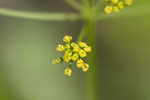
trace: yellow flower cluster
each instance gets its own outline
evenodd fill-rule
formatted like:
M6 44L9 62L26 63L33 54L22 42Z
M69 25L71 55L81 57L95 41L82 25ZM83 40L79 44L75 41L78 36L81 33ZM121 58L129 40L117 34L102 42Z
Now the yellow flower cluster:
M106 5L104 9L104 12L107 14L116 13L120 11L120 9L125 8L123 7L132 5L133 1L134 0L105 0Z
M58 44L57 48L56 46L56 51L61 52L63 52L64 55L61 57L59 57L53 60L52 63L53 64L58 64L62 62L64 62L68 64L69 64L67 68L64 70L64 74L67 76L71 76L72 75L72 71L71 66L72 68L73 63L75 63L77 68L82 69L83 72L85 72L89 69L89 65L84 61L88 54L89 53L92 51L92 48L85 43L86 42L78 41L77 43L73 42L71 42L72 38L72 36L67 35L65 36L64 36L63 40L64 44Z

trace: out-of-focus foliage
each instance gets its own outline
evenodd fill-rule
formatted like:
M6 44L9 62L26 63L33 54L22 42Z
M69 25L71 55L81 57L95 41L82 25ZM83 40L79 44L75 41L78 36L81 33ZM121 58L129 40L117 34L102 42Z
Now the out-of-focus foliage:
M74 37L76 37L79 30L80 23L43 22L41 21L24 20L15 18L7 17L2 17L1 15L0 20L1 20L0 27L0 69L0 100L67 100L85 100L84 89L85 84L84 79L84 74L75 69L73 77L69 79L64 76L62 71L65 66L57 66L51 65L51 61L57 54L54 49L56 45L58 40L65 34L71 32ZM97 54L99 54L98 59L100 70L99 78L101 90L100 95L101 100L150 100L150 78L149 80L150 65L149 61L150 57L150 47L149 45L150 41L149 28L150 22L149 17L150 19L150 0L134 0L134 4L130 7L119 13L111 16L105 17L101 17L102 20L98 23L97 28L97 47L98 49ZM15 5L13 1L16 1L16 8L20 8L22 7L27 9L31 8L32 10L39 9L43 7L55 10L60 9L59 7L67 9L65 4L58 0L53 0L45 7L45 3L39 0L37 3L35 0L6 0L5 4L8 6L11 5ZM57 4L57 3L61 2L63 4ZM53 6L56 4L58 6ZM29 7L25 7L25 5Z

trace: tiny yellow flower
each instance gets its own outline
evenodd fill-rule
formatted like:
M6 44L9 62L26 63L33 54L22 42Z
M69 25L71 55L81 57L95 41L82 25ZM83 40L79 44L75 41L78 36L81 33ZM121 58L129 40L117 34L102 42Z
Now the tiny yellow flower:
M71 57L73 61L76 61L79 57L80 56L76 53L74 53L72 57Z
M78 44L77 44L73 42L72 41L71 45L73 48L73 52L79 52L80 48L79 48Z
M57 58L53 60L52 63L53 64L57 64L61 62L61 59L59 58Z
M86 47L83 49L87 52L91 52L92 50L93 49L89 46L87 47Z
M68 49L65 53L63 58L66 63L67 63L71 60L72 52L69 50Z
M112 2L112 4L117 4L118 2L118 0L111 0Z
M64 52L64 46L60 44L56 47L56 51L62 52L63 50Z
M125 4L128 6L132 5L133 1L134 0L125 0Z
M66 44L65 47L65 49L70 49L70 44Z
M79 43L78 41L79 46L82 48L89 46L84 42L80 41Z
M111 14L112 12L112 6L107 6L104 8L104 12L107 14Z
M64 73L65 75L70 77L72 73L72 70L70 68L66 68L64 71Z
M78 47L73 47L73 52L79 52L80 50L80 48Z
M74 42L72 42L71 45L73 47L77 47L79 45Z
M124 9L124 4L121 0L118 4L118 8L122 9L123 7Z
M83 58L87 56L87 53L83 50L81 49L79 52L80 57Z
M116 6L113 7L113 12L115 12L115 13L119 12L119 8Z
M82 68L83 64L84 66L84 61L82 59L78 59L80 60L77 60L76 65L77 68Z
M68 67L64 70L64 74L67 76L71 76L72 72L71 66L75 63L77 68L82 68L82 71L85 72L88 70L89 66L88 64L85 64L83 60L84 60L84 57L86 57L88 53L92 51L92 48L86 44L87 43L81 41L79 42L71 42L72 38L71 36L67 35L65 37L64 35L63 41L65 42L64 45L60 44L58 44L58 46L56 48L57 51L62 52L63 50L63 56L59 57L52 61L53 64L57 64L63 62L69 65L69 67Z
M72 40L72 36L66 35L65 37L64 35L63 41L66 42L70 42Z
M63 58L66 63L67 63L71 60L71 56L67 55L63 55L65 56Z
M67 50L66 52L65 50L65 55L67 55L72 56L72 51L71 50Z
M87 72L89 68L89 65L85 63L83 67L82 65L82 70L83 72Z

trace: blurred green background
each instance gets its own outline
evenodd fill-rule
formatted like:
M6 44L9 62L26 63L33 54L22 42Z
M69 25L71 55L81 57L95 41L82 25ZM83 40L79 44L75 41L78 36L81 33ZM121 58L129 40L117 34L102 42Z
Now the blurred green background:
M73 35L74 40L76 40L82 26L82 22L63 22L45 21L29 20L17 18L13 18L4 16L0 16L0 76L0 100L85 100L85 90L87 90L85 86L86 83L84 78L87 73L83 73L78 70L74 68L72 77L68 78L63 75L63 71L66 65L52 65L50 61L58 55L59 55L55 50L56 45L62 37L66 34ZM121 12L124 15L116 17L111 18L102 20L97 23L97 56L99 71L99 89L100 91L99 96L99 100L150 100L150 78L149 80L150 72L150 27L150 0L134 0L134 5L128 8ZM71 8L61 0L0 0L0 7L16 9L21 10L51 12L72 12Z

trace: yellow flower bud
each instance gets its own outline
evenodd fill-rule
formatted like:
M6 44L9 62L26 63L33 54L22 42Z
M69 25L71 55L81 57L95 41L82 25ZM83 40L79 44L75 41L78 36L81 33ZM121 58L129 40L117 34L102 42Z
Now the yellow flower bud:
M73 42L72 41L71 45L73 48L73 52L79 52L80 48L79 48L78 44L77 44Z
M53 60L52 63L53 64L57 64L61 62L61 59L59 58L57 58Z
M115 6L113 8L113 12L117 13L118 11L119 13L119 8Z
M87 52L91 52L92 50L93 49L89 46L87 47L86 47L83 49Z
M77 60L76 65L77 68L82 68L83 64L84 66L84 61L82 59L78 59L80 60Z
M70 68L66 68L64 71L64 73L65 75L70 77L72 73L72 70Z
M111 0L112 2L112 4L117 4L118 2L118 0Z
M82 58L87 56L87 55L85 51L81 49L79 52L80 57Z
M124 4L121 0L118 4L118 8L122 9L123 7L124 9Z
M87 72L88 68L89 70L89 65L85 63L83 67L82 65L82 70L83 72Z
M104 8L104 12L107 14L111 14L112 12L112 6L107 6Z
M134 0L125 0L125 4L128 6L132 5L133 1Z
M65 53L63 58L66 63L67 63L71 60L72 52L69 50L68 49Z
M79 56L76 52L75 55L74 53L72 57L71 57L73 61L76 61L79 57Z
M64 52L64 46L60 44L56 47L56 51L62 52L63 50Z
M82 48L89 46L84 42L80 41L79 43L78 41L79 46Z
M67 55L63 55L65 56L63 58L66 63L67 63L71 60L71 56Z
M65 49L70 49L70 44L66 44L65 47Z
M64 35L63 41L66 42L70 42L72 40L72 36L66 35L65 37Z
M71 45L73 47L77 47L79 45L74 42L72 42Z

